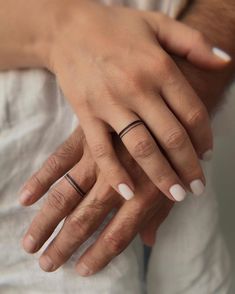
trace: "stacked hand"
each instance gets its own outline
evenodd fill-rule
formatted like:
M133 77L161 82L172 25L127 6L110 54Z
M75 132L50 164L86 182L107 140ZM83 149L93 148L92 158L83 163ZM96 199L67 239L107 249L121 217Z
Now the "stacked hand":
M117 135L113 139L115 149L120 160L131 175L136 186L136 195L132 200L126 201L109 186L92 158L81 128L78 128L58 149L55 153L51 155L39 170L27 181L26 186L33 193L26 205L31 205L44 195L49 189L48 196L41 209L35 217L23 240L23 246L27 252L32 253L38 251L51 235L60 221L66 218L61 230L40 258L40 266L46 271L54 271L66 261L92 233L96 231L108 214L115 208L115 215L103 231L96 242L84 253L79 262L78 267L79 274L90 275L101 269L114 257L127 247L127 246L139 231L143 240L149 246L154 245L156 230L166 217L174 203L166 198L153 184L128 153ZM87 194L84 199L65 177L53 186L56 181L68 171L72 178Z
M204 188L205 180L198 159L211 152L212 146L212 136L208 114L203 104L166 51L185 57L188 61L198 66L213 69L225 66L226 62L212 52L216 52L200 33L158 12L146 12L128 8L114 6L110 7L91 1L73 1L69 3L63 0L56 10L55 25L56 29L51 46L47 66L56 76L65 95L78 116L92 154L106 181L127 200L135 195L135 186L132 179L119 160L115 153L110 134L110 129L119 133L136 120L142 120L145 124L140 124L134 128L129 128L122 138L124 144L131 155L142 168L154 184L170 199L180 201L185 197L185 190L189 189L196 194L201 194Z
M151 246L154 242L156 229L165 218L174 204L168 199L180 201L184 199L187 189L198 195L203 192L205 181L199 160L207 157L213 146L209 117L205 107L167 52L177 54L197 66L210 69L216 69L225 66L229 59L206 41L200 33L157 12L147 12L121 7L109 7L89 1L61 1L55 12L53 38L45 66L55 74L66 97L79 117L82 129L77 129L67 141L50 157L39 171L24 185L21 201L23 205L31 205L50 190L44 205L33 221L23 241L24 248L29 252L36 252L50 236L60 221L66 218L62 229L40 258L40 266L47 271L53 271L65 262L72 254L98 227L109 213L115 208L116 214L93 245L84 254L79 261L78 269L81 274L88 275L97 272L126 247L139 231L145 243ZM49 190L51 186L69 170L69 177L64 177ZM79 194L79 188L86 192L85 199ZM113 132L123 135L120 140ZM128 202L116 194L121 194Z

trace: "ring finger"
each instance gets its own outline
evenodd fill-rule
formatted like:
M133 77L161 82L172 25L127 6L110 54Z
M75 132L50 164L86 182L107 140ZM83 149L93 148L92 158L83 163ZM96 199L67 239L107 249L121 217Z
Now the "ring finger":
M169 163L165 156L163 155L156 142L146 127L142 122L138 123L139 119L136 114L120 109L122 110L116 108L112 113L112 126L120 136L124 144L132 156L147 174L151 180L166 196L172 200L181 201L185 198L186 194L183 184L174 170Z

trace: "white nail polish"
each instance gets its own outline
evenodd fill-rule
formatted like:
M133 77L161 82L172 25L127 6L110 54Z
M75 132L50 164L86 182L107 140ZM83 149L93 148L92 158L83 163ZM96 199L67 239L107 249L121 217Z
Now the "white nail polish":
M123 198L126 198L124 199L129 200L134 197L134 193L133 192L129 187L129 186L123 183L122 183L118 185L118 189Z
M231 61L232 57L231 59L231 56L224 51L219 48L215 47L212 49L212 50L215 55L224 61L227 62Z
M190 184L190 186L192 193L196 195L196 196L200 196L205 191L205 187L203 183L200 179L197 179L193 181Z
M210 161L212 159L213 151L211 150L209 150L205 152L202 156L202 160L205 161Z
M183 188L183 187L178 184L174 184L176 185L171 186L169 190L169 191L173 198L177 201L182 201L184 200L186 196L186 192Z

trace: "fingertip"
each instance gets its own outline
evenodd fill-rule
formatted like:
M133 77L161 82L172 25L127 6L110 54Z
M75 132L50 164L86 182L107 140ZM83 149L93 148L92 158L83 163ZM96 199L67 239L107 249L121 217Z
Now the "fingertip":
M49 256L43 255L42 255L39 260L39 265L42 270L46 272L52 272L56 270L56 266L54 264L52 260Z
M230 55L223 50L217 47L213 47L212 50L212 52L216 58L217 58L224 63L226 63L226 64L230 62L231 62L232 58Z
M37 243L35 239L30 235L27 235L22 239L21 244L23 248L26 252L31 254L35 252L37 248Z
M133 191L128 185L124 183L120 183L118 186L119 194L120 192L121 196L127 200L131 200L134 196L134 192Z
M30 191L27 189L21 189L20 194L19 202L22 206L26 206L30 205L31 200L30 202L31 198L32 200L32 195L31 191Z
M146 234L145 236L142 236L142 240L143 240L145 246L150 247L150 248L154 246L156 242L156 238L157 234L156 229L154 232L150 234Z
M93 274L92 272L85 263L81 262L82 263L78 263L76 267L76 271L79 275L84 277L89 276Z

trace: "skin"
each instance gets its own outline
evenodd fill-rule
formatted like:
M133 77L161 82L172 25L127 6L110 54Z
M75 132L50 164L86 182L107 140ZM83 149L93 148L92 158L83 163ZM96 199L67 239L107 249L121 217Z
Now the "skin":
M208 1L204 3L200 1L196 1L194 5L190 9L182 18L182 21L201 30L209 38L216 40L217 45L221 47L224 46L231 56L235 56L235 45L230 36L230 32L233 36L235 32L235 11L231 9L233 3L226 1L222 3L218 1ZM185 75L198 94L199 94L210 113L213 113L222 100L222 95L229 84L235 72L234 61L231 62L229 67L225 68L219 72L215 73L197 69L184 60L179 58L174 57L176 63L181 70ZM97 247L93 248L86 253L79 262L80 265L82 263L89 267L89 272L93 273L106 264L107 258L103 249L102 247ZM142 236L147 244L153 245L154 241L155 231L158 226L155 226L155 220L159 225L159 213L164 215L167 210L162 207L153 218L142 233ZM221 8L226 10L227 19L223 17L224 22L222 27L218 25L214 19L218 19L218 23L220 23L220 12ZM54 171L54 176L48 177L49 182L45 182L48 188L57 174ZM45 193L45 190L41 190L39 194L36 193L37 188L34 194L36 198ZM29 205L37 199L31 197L25 205ZM31 226L29 230L33 230L38 224L36 220ZM82 177L77 177L78 181L82 181ZM99 256L99 260L94 259L96 255ZM33 177L28 183L33 183ZM131 215L131 211L128 211L127 215ZM123 238L116 243L123 241ZM135 231L135 226L131 228ZM117 237L121 235L113 235ZM63 174L61 170L60 175ZM93 259L95 264L92 263ZM210 12L208 16L208 11Z
M53 39L50 35L42 36L42 32L48 32L47 28L51 25L47 20L51 18L50 9L44 10L44 14L40 12L41 6L38 7L32 0L26 3L11 1L2 1L1 5L4 9L1 10L1 18L3 24L0 31L2 40L0 48L1 64L1 69L28 67L47 67L50 61L49 57L52 54L47 54L51 48L49 40ZM225 48L229 52L231 56L234 56L234 45L230 33L234 36L234 9L232 9L234 4L230 1L217 1L208 1L196 1L187 16L182 20L203 32L218 44L221 48ZM221 70L220 73L215 74L197 70L181 60L177 60L178 67L186 74L187 78L198 93L201 93L202 100L210 111L221 99L221 95L228 84L234 71L234 63L227 69ZM20 13L21 10L27 8L32 12L27 19L22 18L23 13ZM42 1L37 5L48 5L53 7L54 1L49 5L47 1ZM220 15L221 7L226 11L226 16ZM14 29L11 33L11 37L9 40L9 27ZM36 9L32 7L25 7L25 5L32 5L32 3L35 5ZM49 15L50 17L45 17L45 21L42 21L42 15ZM102 263L102 255L101 253L99 262ZM204 12L210 11L209 16ZM40 23L38 20L38 15L40 15ZM30 27L26 21L30 21ZM199 33L199 39L203 38ZM91 272L95 272L91 266ZM215 18L219 21L216 23ZM41 27L45 25L45 29ZM103 250L101 247L97 249ZM16 30L19 29L20 33Z
M14 67L19 63L19 67L44 67L54 73L67 99L78 116L93 157L108 183L119 193L119 184L126 184L135 195L135 186L132 179L117 157L110 138L110 128L118 133L130 123L140 117L144 120L149 130L144 125L140 125L123 137L123 142L129 152L160 191L173 200L170 188L177 184L185 189L190 189L190 183L199 179L205 186L205 179L198 158L213 147L212 133L207 109L166 51L173 53L200 67L215 69L220 69L226 66L225 62L212 53L213 43L208 42L197 30L192 29L157 12L146 12L119 6L107 6L89 0L83 1L73 0L68 2L63 0L42 1L39 4L32 0L27 3L11 1L7 4L1 3L4 8L0 16L5 24L1 30L4 41L0 53L3 57L0 68L7 69ZM33 11L28 20L20 19L20 13L16 14L17 9L21 9L20 4L26 10ZM11 33L15 34L9 42L5 32ZM15 47L22 50L14 56ZM21 30L17 30L19 24Z
M113 137L114 145L120 160L131 175L137 187L136 197L129 201L124 201L117 192L110 187L92 158L81 128L78 128L46 161L40 170L35 173L27 183L28 188L35 192L27 205L32 205L49 190L48 195L41 209L35 217L24 238L23 245L26 251L34 254L45 243L61 220L66 218L61 230L42 255L39 262L42 269L46 271L54 271L64 263L65 263L78 247L97 230L99 226L113 209L117 209L115 214L96 241L82 256L76 270L82 275L90 275L100 270L110 262L112 258L124 250L139 231L145 245L152 246L155 241L156 230L167 216L174 204L157 189L129 154L118 137ZM51 187L67 171L87 194L85 198L81 197L65 178Z

